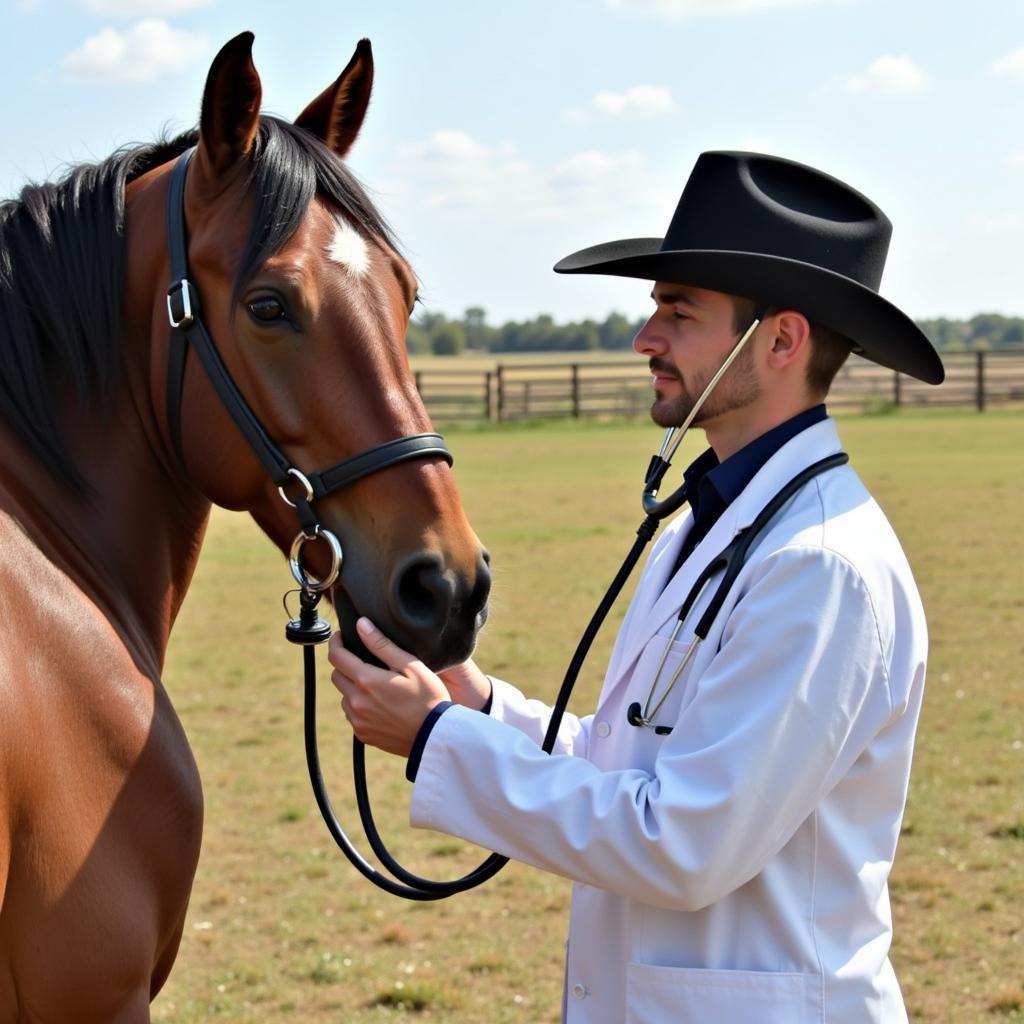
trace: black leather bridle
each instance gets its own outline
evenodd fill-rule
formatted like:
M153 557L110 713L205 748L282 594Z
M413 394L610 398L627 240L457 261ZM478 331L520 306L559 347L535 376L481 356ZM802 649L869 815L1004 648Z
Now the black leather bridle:
M427 458L443 458L450 466L454 460L441 435L434 433L412 434L388 441L321 471L304 472L294 466L285 454L275 445L238 388L200 316L201 305L198 290L189 279L184 204L185 184L193 148L179 156L172 171L167 208L167 227L171 280L167 295L168 318L172 329L166 388L166 410L169 433L179 459L183 461L181 433L181 405L186 362L190 349L194 349L221 401L284 500L294 508L301 528L292 547L290 564L298 586L320 593L335 584L341 568L342 550L338 538L319 523L314 507L316 501L366 476L406 461ZM301 550L305 543L321 538L330 548L332 558L330 571L320 580L312 579L301 566ZM286 487L297 483L302 492L291 498L286 492Z
M326 469L307 473L298 469L272 441L233 380L201 318L199 293L188 276L184 197L188 166L194 150L188 150L178 158L172 171L167 209L167 230L172 282L167 293L168 317L172 331L166 389L167 421L173 445L182 464L181 405L185 369L189 348L194 348L220 399L287 504L295 509L300 528L291 549L290 568L299 588L301 614L286 625L286 639L303 647L305 684L304 728L307 768L316 801L330 833L353 866L380 889L411 900L436 900L473 887L495 874L508 861L494 853L465 877L449 881L433 881L408 873L386 850L373 821L366 780L364 744L353 736L354 787L360 816L369 844L393 874L407 884L401 884L380 873L361 856L346 835L330 803L320 766L317 740L315 646L330 639L332 628L316 614L320 598L338 580L343 553L337 537L319 523L314 507L317 500L379 470L415 459L442 458L451 466L453 458L439 433L412 434L382 443ZM321 580L312 579L301 566L301 551L306 541L323 540L331 547L331 567ZM293 499L284 489L296 481L303 492Z

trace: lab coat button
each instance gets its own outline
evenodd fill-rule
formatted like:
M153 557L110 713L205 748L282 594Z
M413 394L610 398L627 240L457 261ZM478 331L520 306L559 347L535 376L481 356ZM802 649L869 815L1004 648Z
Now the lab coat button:
M598 736L602 738L606 738L610 734L611 730L609 723L605 721L602 721L597 724L596 729Z
M572 993L575 998L581 1000L587 995L587 991L584 985L580 983L576 983L572 989Z

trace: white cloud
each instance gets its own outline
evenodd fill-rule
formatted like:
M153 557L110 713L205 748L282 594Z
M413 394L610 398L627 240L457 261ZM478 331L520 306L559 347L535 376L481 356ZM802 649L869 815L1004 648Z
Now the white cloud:
M1024 80L1024 48L1019 48L1008 53L992 62L990 69L995 76L1020 80Z
M1021 146L1012 151L1006 158L1006 164L1012 167L1020 167L1024 168L1024 146Z
M175 29L160 19L146 18L123 31L108 27L87 38L81 47L63 57L62 66L76 76L109 84L148 82L164 74L181 71L198 59L207 49L206 35Z
M646 202L662 189L643 158L633 151L610 153L594 150L577 153L545 168L533 164L510 141L488 145L462 131L437 131L424 140L399 146L390 192L455 216L485 218L487 223L523 224L577 219L584 215L607 216L608 208Z
M808 6L820 0L607 0L608 6L612 8L644 14L651 14L681 20L697 17L723 15L727 16L740 15L762 10Z
M82 0L82 5L91 12L98 15L138 17L180 13L208 5L212 0Z
M403 184L414 179L423 201L429 206L454 211L478 208L507 199L534 194L541 185L537 173L521 156L513 144L504 142L489 146L464 132L452 130L436 131L423 141L405 144L399 147L400 162L403 166Z
M846 91L852 94L909 95L923 92L927 85L927 76L909 57L903 56L883 55L872 62L865 71L848 77L846 81Z
M564 111L565 119L573 122L585 122L600 117L608 117L640 120L653 118L672 112L676 106L671 92L667 87L640 84L620 92L600 91L594 95L585 108L570 108Z

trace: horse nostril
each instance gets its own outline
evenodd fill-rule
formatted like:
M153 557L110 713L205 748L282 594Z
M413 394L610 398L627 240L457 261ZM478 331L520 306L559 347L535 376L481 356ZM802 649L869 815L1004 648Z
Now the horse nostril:
M442 628L448 619L454 598L455 586L449 573L443 572L440 559L433 555L417 555L409 559L400 567L393 580L392 591L392 609L396 619L405 627L420 630Z
M471 593L468 604L468 610L474 618L480 617L481 625L486 619L486 611L492 583L490 568L490 554L483 549L481 561L478 567L475 585Z

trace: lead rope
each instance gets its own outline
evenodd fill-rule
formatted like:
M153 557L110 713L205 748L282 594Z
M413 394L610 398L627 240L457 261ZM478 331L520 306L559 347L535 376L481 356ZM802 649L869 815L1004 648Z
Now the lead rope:
M491 878L509 862L507 857L494 853L463 877L444 882L423 878L405 869L387 850L376 827L369 800L365 761L365 745L353 736L353 767L355 796L364 834L373 851L397 882L376 870L358 851L350 841L337 817L326 790L319 759L316 718L316 668L315 647L329 640L332 631L329 623L319 617L317 609L322 595L304 587L300 591L300 616L287 624L285 634L288 641L303 647L304 675L304 727L307 768L316 801L329 832L347 859L364 877L386 892L413 901L439 900L476 887ZM637 538L583 633L568 667L554 704L542 748L547 753L551 753L574 687L594 639L646 546L654 536L661 520L649 514L637 529Z

